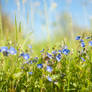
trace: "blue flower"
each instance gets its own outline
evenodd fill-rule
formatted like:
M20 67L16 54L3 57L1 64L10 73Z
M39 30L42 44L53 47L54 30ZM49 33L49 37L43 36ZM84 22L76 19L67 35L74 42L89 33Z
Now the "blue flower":
M31 54L32 52L32 45L28 45L28 49L29 47Z
M79 40L80 38L80 36L76 36L76 38L74 39Z
M63 54L68 55L70 51L69 49L63 49L62 52Z
M30 58L29 54L23 54L23 58L26 60L28 60Z
M58 53L56 51L52 51L52 54L56 55L54 54Z
M25 53L21 53L20 56L23 56L24 54Z
M89 41L89 46L92 46L92 41Z
M9 55L8 51L8 47L4 46L5 47L0 47L0 52L2 52L4 56L8 56Z
M43 49L39 52L44 52L45 49Z
M24 62L24 64L29 64L29 61L25 61L27 62Z
M49 82L50 81L51 83L52 79L52 78L48 76L47 78Z
M34 59L38 60L38 57L34 57Z
M85 43L83 42L81 42L81 47L85 47Z
M81 56L82 61L84 61L86 60L82 57Z
M48 72L52 72L52 70L53 70L51 66L47 66L47 70Z
M47 52L47 56L50 58L52 58L52 55Z
M32 49L32 45L28 45L29 48Z
M17 51L16 52L15 48L11 47L8 51L11 55L16 55Z
M61 53L63 51L59 50L58 49L58 53Z
M57 61L60 62L61 58L61 54L58 54L56 57Z
M80 39L80 42L84 42L84 40Z
M41 64L37 64L38 69L39 68L43 68L43 65Z
M8 52L8 47L4 46L5 47L1 47L1 52Z
M66 50L68 48L66 44L64 47Z
M31 61L30 59L29 64L32 64L32 60Z
M32 72L28 72L29 75L32 75Z
M92 37L86 37L86 39L90 39Z

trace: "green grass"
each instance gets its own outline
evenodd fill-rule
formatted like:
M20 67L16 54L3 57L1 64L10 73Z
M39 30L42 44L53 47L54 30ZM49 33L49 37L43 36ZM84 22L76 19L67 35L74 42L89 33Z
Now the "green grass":
M45 42L39 45L33 45L33 53L30 52L30 48L28 48L29 41L28 43L28 41L29 37L24 40L23 39L21 43L21 39L17 38L19 29L17 31L16 36L16 40L14 44L13 43L9 44L10 43L4 40L3 41L5 42L1 43L1 46L5 46L3 45L10 47L10 46L14 46L18 52L17 51L17 55L14 55L4 56L3 53L0 53L0 91L5 92L31 92L29 91L34 92L91 92L92 90L92 47L88 46L88 41L87 41L84 36L83 38L85 41L86 45L85 49L86 48L83 54L77 53L83 49L80 45L80 42L75 40L76 39L71 40L65 39L60 43L60 42L50 44L50 46L46 45L49 42L45 43ZM47 52L51 53L52 52L54 46L55 51L60 49L65 45L67 45L70 51L69 55L66 55L62 54L62 58L60 62L55 61L57 60L50 59L50 63L49 64L53 67L53 71L54 72L50 73L46 71L45 66L43 69L39 69L37 68L37 64L42 63L47 65L46 60L43 58L42 57L40 51L42 48L46 48L45 49L44 55L46 51ZM22 64L26 61L22 58L23 57L19 58L19 54L23 51L30 54L31 57L30 60L33 60L35 56L39 56L38 62L37 63L29 64ZM48 81L46 77L49 75L52 79L54 81L50 82ZM81 57L85 58L85 62L83 62L81 58L79 57ZM27 73L32 71L33 73L34 74L30 75ZM21 69L21 67L24 67L24 69ZM65 76L62 75L65 74ZM49 52L48 50L49 47ZM17 29L17 25L16 28ZM18 46L17 44L18 42Z

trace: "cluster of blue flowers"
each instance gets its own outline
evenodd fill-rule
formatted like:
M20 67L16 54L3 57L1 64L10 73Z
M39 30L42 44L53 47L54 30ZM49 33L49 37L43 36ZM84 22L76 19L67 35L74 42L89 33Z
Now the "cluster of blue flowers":
M19 55L19 57L23 57L23 61L24 60L26 61L22 64L24 65L27 64L31 64L36 63L38 69L42 69L42 68L46 70L47 72L52 73L53 69L53 66L49 64L49 62L56 61L57 63L61 61L62 61L62 57L63 55L67 56L70 52L70 50L66 47L68 46L64 46L63 48L58 50L54 49L50 54L48 49L47 54L45 51L45 49L43 49L40 51L42 56L44 55L45 52L46 53L44 57L44 58L42 59L42 63L41 61L39 64L39 58L38 57L32 58L30 58L30 54L26 53L24 53L24 52ZM17 50L13 47L8 48L7 46L2 46L4 47L0 47L0 52L3 53L4 56L15 55L17 54ZM81 43L80 46L84 48L85 48L86 44L85 45L84 38L83 40L81 36L77 36L75 39L79 41ZM48 75L47 76L48 81L52 81L51 77ZM92 41L91 40L88 42L89 46L92 46ZM29 71L28 74L31 75L34 73L31 71ZM84 61L85 61L84 57L81 57L81 60ZM90 37L86 37L85 39L90 39ZM31 47L28 47L32 49L32 45ZM45 61L47 62L43 62L43 59Z
M77 36L75 39L80 41L81 43L81 47L85 47L85 43L81 36ZM89 46L92 46L92 41L89 41ZM90 39L92 37L87 37L84 39Z
M47 60L48 62L47 61L46 71L50 73L53 71L53 67L49 65L49 61L53 61L55 60L55 61L59 62L63 59L62 58L63 55L67 55L71 52L70 51L65 45L64 48L60 50L61 49L57 50L53 50L52 53L47 52L46 56L44 56L50 58ZM37 66L40 70L41 69L43 68L43 64L37 64ZM53 81L53 79L48 75L47 77L48 81ZM45 49L43 49L39 52L44 53ZM42 55L43 55L43 54L42 53Z
M82 38L84 37L78 36L76 36L75 40L76 40L80 41L81 45L80 43L81 47L83 47L82 53L84 53L84 50L86 49L84 49L86 45L87 44L90 46L92 46L92 42L91 37L86 37L85 39L89 40L88 41L88 44L87 42L86 44ZM86 61L85 60L82 56L81 59L82 61Z
M16 51L14 47L10 47L8 50L8 47L4 46L5 47L0 47L0 52L2 52L5 56L12 55L16 55L17 53L17 49Z
M81 71L81 76L85 76L85 75L90 74L92 73L88 70L91 70L91 66L89 66L91 58L92 42L92 37L77 36L74 40L75 40L75 45L71 43L71 47L74 46L76 47L69 49L69 47L67 47L65 41L63 45L59 45L59 49L57 46L53 48L49 48L43 49L39 52L39 57L37 56L34 57L33 52L32 46L29 45L27 49L23 50L25 49L16 48L12 46L1 46L0 49L0 58L2 66L2 74L3 74L7 77L8 73L9 75L7 79L3 79L6 81L8 78L9 80L11 79L22 85L23 84L25 90L26 84L28 88L32 86L33 88L37 87L37 89L43 86L47 89L49 85L46 84L51 84L52 87L53 85L53 89L56 85L56 88L61 88L65 87L65 90L70 87L70 88L74 87L77 89L82 82L84 88L84 81L86 77L80 82L79 81L78 87L74 84L76 84L78 79L80 80L83 78L81 77L80 79L77 77L75 76L79 76L79 75ZM2 76L4 75L0 75L3 77L1 78L6 78ZM17 85L13 84L15 85L17 89ZM83 71L80 70L84 69L83 70ZM86 72L86 74L83 73ZM61 85L65 84L64 85L64 86ZM72 89L68 90L70 91ZM84 70L87 69L86 71ZM76 44L77 42L77 46ZM3 62L4 60L4 64ZM69 79L70 81L68 81ZM67 83L69 82L69 84ZM88 71L90 72L87 72ZM89 76L88 77L89 79Z
M44 57L47 58L48 58L46 66L44 68L44 63L43 62L39 63L38 61L39 61L38 57L33 58L35 59L30 58L30 54L26 53L23 52L23 53L18 52L21 54L17 57L20 58L22 57L24 61L23 65L28 64L30 64L37 63L37 67L38 69L42 69L42 68L46 70L47 72L51 73L53 70L53 68L50 64L49 66L49 61L56 60L54 61L60 62L62 58L63 53L64 55L68 55L70 52L70 50L65 47L63 49L59 50L53 50L52 53L47 52L46 56ZM0 52L3 53L4 56L14 55L18 55L18 54L17 50L13 47L8 48L7 46L4 46L0 47ZM47 81L52 81L52 78L51 80L50 76L45 77L49 80ZM45 53L45 49L43 49L39 52L44 53ZM29 71L28 74L31 75L34 73L31 71ZM24 66L22 66L22 69L24 69ZM31 49L33 48L31 47L30 47Z
M49 65L49 61L53 61L54 60L58 62L60 62L62 60L62 56L64 55L67 56L70 52L70 50L66 47L68 46L64 46L63 48L58 50L54 49L52 52L52 53L47 52L45 56L45 58L48 58L46 64L46 66L44 66L45 62L44 63L42 62L39 63L38 61L39 61L38 57L36 57L33 59L30 58L30 54L26 53L22 52L24 53L21 53L19 57L23 57L25 61L23 64L23 65L28 64L30 64L37 63L37 67L38 69L42 69L42 68L46 70L47 72L51 73L53 70L53 66ZM4 47L0 47L0 52L3 53L4 56L15 55L17 54L17 50L13 47L8 48L7 46L2 46ZM85 48L86 44L85 45L84 38L83 40L81 36L78 36L74 39L77 40L80 42L80 46L84 48ZM52 79L48 74L47 77L48 81L52 81ZM88 42L89 46L92 46L92 41L91 40ZM42 56L44 52L45 54L45 49L43 49L40 51L42 54ZM33 73L32 71L27 73L30 75L34 74ZM81 60L84 61L85 61L84 57L81 57ZM90 39L90 37L86 37L85 39ZM30 49L32 49L32 46L29 46ZM46 60L44 58L41 60Z
M26 53L23 53L19 55L21 56L26 60L28 60L30 57L30 55Z

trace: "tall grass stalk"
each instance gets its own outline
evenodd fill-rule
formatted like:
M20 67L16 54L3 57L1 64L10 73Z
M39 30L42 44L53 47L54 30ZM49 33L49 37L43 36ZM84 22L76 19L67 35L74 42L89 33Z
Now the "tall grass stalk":
M47 9L47 1L46 0L42 0L44 1L44 10L45 14L46 26L47 34L48 38L47 36L48 43L48 47L49 46L50 38L49 25L49 21Z
M68 24L71 35L72 40L74 36L73 30L73 26L72 17L72 13L71 13L70 17L69 21L70 19L70 23ZM66 11L69 12L70 6L72 1L69 1L67 0L66 7Z
M33 27L34 21L34 16L33 18L34 15L33 8L32 4L33 6L32 0L30 0L31 2L31 8L30 6L31 12L31 26L30 24L31 28L31 33L35 32L34 31ZM34 34L32 40L34 41Z
M18 35L17 24L16 15L15 18L15 24L16 36L16 44L18 40Z
M1 12L1 6L0 8L0 41L2 38L2 23Z
M83 5L84 18L85 27L86 27L88 31L88 24L87 22L88 18L87 20L88 16L87 9L86 7L88 3L88 2L84 0Z

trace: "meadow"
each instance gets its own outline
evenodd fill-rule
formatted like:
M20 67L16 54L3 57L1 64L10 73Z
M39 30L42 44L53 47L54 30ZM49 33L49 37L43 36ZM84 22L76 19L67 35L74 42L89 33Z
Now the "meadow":
M68 41L67 39L62 40L62 42L58 44L54 44L51 46L48 45L43 48L36 54L32 54L33 52L33 46L29 45L26 44L24 39L24 41L23 41L18 38L18 31L16 31L16 37L14 42L6 40L6 42L3 34L2 34L0 42L1 42L0 45L0 91L3 92L91 92L92 90L92 34L90 33L85 35L85 33L77 36L72 40ZM35 51L39 48L39 44L37 48L37 46L35 47ZM23 43L25 43L25 44L24 46ZM42 48L43 46L40 45Z
M88 30L84 28L84 29L77 26L76 25L75 30L78 32L72 31L72 26L70 22L71 20L69 16L69 24L67 20L66 21L67 26L63 26L69 30L68 32L65 31L64 33L60 33L57 30L53 39L50 39L50 36L48 32L48 35L47 40L33 44L32 43L30 37L32 33L27 34L24 38L22 28L21 22L20 24L18 24L16 16L15 17L14 25L10 24L13 28L9 28L10 26L4 22L8 18L2 16L0 12L0 92L92 92L92 35L91 28ZM67 19L65 15L62 19ZM6 31L5 31L8 27L9 29L10 30ZM48 30L48 26L47 24L47 28ZM5 25L5 26L2 25L6 24Z

